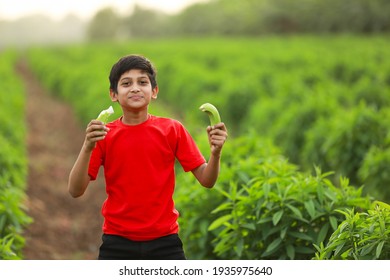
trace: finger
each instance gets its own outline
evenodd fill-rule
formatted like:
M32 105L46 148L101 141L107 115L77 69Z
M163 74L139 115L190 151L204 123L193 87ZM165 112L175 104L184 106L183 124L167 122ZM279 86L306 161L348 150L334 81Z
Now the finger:
M105 137L107 133L107 131L103 130L94 130L87 132L86 137L89 139L93 139L97 137Z
M213 126L211 126L211 129L214 130L218 130L227 131L227 129L224 123L219 123Z
M223 122L219 122L221 123L216 124L211 128L216 129L220 129L225 131L227 130L225 124Z
M88 126L86 130L87 133L95 131L109 131L109 127L108 129L105 125L101 124L92 124Z
M105 135L103 136L97 136L87 139L91 142L97 142L102 140L105 139Z
M227 132L219 129L215 130L210 131L209 135L211 136L209 137L216 136L221 136L227 138L228 135Z
M226 137L220 136L213 136L210 140L211 143L214 144L218 144L222 143L222 144L226 141Z
M95 124L105 124L101 121L96 119L93 119L93 121L92 119L90 123Z

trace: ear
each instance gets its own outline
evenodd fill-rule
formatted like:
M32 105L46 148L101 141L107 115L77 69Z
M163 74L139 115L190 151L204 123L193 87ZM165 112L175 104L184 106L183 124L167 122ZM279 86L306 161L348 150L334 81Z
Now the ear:
M152 97L151 95L152 99L157 99L157 97L159 90L158 86L156 86L156 87L152 89Z
M109 92L111 100L114 102L117 102L118 101L117 97L117 93L112 89L110 89L110 92Z

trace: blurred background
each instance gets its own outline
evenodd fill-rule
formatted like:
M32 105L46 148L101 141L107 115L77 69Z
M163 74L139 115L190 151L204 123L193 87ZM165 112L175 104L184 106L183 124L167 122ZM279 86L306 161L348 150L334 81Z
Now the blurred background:
M266 34L277 34L310 33L321 34L349 32L363 34L373 34L390 31L389 2L385 0L298 0L294 1L284 0L248 0L240 1L218 0L134 1L126 1L122 0L110 1L99 0L89 4L73 0L54 4L50 1L1 1L0 3L0 47L11 46L24 46L34 44L72 43L107 40L123 40L141 38L159 38L181 36L213 36L217 35L232 36L260 36Z
M92 184L84 196L75 200L67 192L68 175L82 144L86 124L103 109L113 104L116 118L122 110L108 98L108 72L119 57L132 53L144 54L156 65L158 73L159 99L149 107L152 114L178 119L187 127L207 159L209 150L205 129L208 124L207 116L197 109L202 103L211 102L218 108L229 131L229 141L225 144L219 181L213 190L202 189L194 178L177 167L176 206L180 213L181 233L188 259L390 259L390 188L390 0L188 0L166 1L150 0L42 1L0 0L0 259L95 259L101 240L101 206L106 196L102 177ZM359 216L354 211L366 213Z

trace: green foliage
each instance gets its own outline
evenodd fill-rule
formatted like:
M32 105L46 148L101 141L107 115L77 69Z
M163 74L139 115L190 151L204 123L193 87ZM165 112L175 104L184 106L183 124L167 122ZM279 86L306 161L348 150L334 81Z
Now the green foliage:
M21 81L17 78L13 68L17 57L15 52L8 51L0 54L0 58L2 62L0 69L1 82L0 86L1 90L4 94L0 94L0 197L0 259L20 259L24 241L22 234L23 229L31 220L27 215L23 206L24 193L27 171L27 162L25 146L24 98L24 91L21 84Z
M337 112L331 117L327 119L324 118L320 121L308 131L303 153L302 160L306 165L316 164L327 170L335 170L340 174L349 178L352 182L356 183L360 182L358 175L359 170L363 164L365 158L372 147L381 147L385 144L387 135L389 130L389 121L385 116L384 111L378 111L369 107L363 103L358 106L350 110ZM382 187L385 181L382 181L377 187Z
M352 208L369 209L369 198L362 196L362 190L349 185L347 179L341 179L339 188L335 186L327 178L329 174L322 174L317 168L317 174L312 176L299 172L296 166L290 163L270 143L253 134L231 140L226 144L222 161L221 174L216 186L210 190L201 188L193 178L181 172L178 176L175 198L177 207L180 212L181 237L183 238L187 255L191 259L311 259L315 251L313 244L319 244L327 240L342 221L343 215L336 211Z
M243 0L239 1L223 0L214 0L191 5L178 14L169 16L157 11L135 7L132 14L124 17L122 29L130 31L132 38L151 38L173 36L257 36L267 34L305 33L321 34L336 33L369 33L388 32L390 28L390 21L388 15L390 11L390 3L386 0L264 0Z
M289 105L275 120L272 127L270 129L270 133L276 144L282 148L286 155L288 155L290 161L303 164L305 163L312 164L312 161L305 161L301 154L302 148L302 143L306 143L306 132L310 130L316 123L320 119L328 119L338 111L338 105L335 100L323 95L318 96L314 95L310 95L298 103ZM319 164L318 162L314 162L315 164Z
M256 176L256 163L264 160L273 161L277 161L283 158L279 153L277 148L268 141L258 138L256 134L252 132L251 134L230 140L226 143L222 157L222 163L220 176L217 185L212 189L206 189L201 187L191 175L182 172L178 172L177 177L175 196L176 206L180 213L179 223L181 227L180 234L183 240L185 250L186 254L189 259L216 259L220 258L213 252L212 242L215 237L215 232L209 231L208 229L212 221L219 217L220 213L213 213L213 210L221 206L225 199L221 192L216 189L228 189L233 181L243 184L249 181L252 177ZM196 141L206 156L209 152L208 143L206 137L199 137Z
M224 212L223 216L214 221L210 226L209 230L218 230L218 235L214 241L216 254L225 259L310 259L314 252L313 244L318 244L328 239L334 229L342 220L336 210L355 206L365 208L368 204L368 199L361 196L361 190L348 185L348 180L341 180L341 185L338 189L326 178L327 174L321 174L317 169L317 175L313 177L297 172L294 167L286 162L281 161L276 163L266 163L257 165L258 175L242 187L236 184L232 184L229 190L222 193L227 197L222 207L217 208L214 212Z
M376 201L367 212L358 212L353 209L348 209L339 212L345 216L345 220L339 225L337 229L332 235L326 245L322 244L315 246L317 250L314 258L321 260L327 259L358 260L386 260L390 259L390 205L382 202Z
M388 187L390 184L390 172L389 168L390 164L390 147L385 147L381 148L374 145L367 153L361 166L358 172L358 175L361 181L364 182L366 192L370 194L375 197L380 198L384 201L390 201L390 188Z

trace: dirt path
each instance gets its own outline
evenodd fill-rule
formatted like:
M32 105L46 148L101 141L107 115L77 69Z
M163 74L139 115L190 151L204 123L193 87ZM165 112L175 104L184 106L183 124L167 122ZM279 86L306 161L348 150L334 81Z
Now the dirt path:
M24 80L26 89L27 141L29 164L29 171L27 187L27 200L28 214L35 220L25 231L26 244L24 252L24 259L64 260L71 259L96 259L101 236L101 229L102 219L100 213L101 204L105 197L104 184L102 178L92 184L82 198L74 199L67 193L67 181L70 170L77 156L84 137L84 127L75 118L70 107L46 93L29 70L25 62L20 62L17 67L17 71Z

